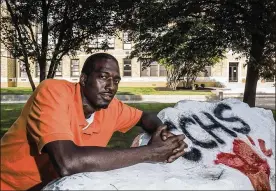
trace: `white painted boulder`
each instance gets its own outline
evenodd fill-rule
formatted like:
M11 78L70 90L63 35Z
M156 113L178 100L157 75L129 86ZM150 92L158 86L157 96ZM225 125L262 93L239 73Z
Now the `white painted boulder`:
M159 112L158 117L165 123L167 123L172 132L176 134L184 133L187 136L185 140L189 146L185 155L174 162L170 164L161 163L155 164L144 163L120 169L103 172L93 172L81 173L59 179L52 182L47 185L43 190L156 190L255 190L266 190L275 189L275 122L271 111L260 108L251 108L246 104L238 100L232 99L228 99L220 102L214 102L180 101L172 108L167 108ZM139 145L146 145L150 137L143 133L137 140Z

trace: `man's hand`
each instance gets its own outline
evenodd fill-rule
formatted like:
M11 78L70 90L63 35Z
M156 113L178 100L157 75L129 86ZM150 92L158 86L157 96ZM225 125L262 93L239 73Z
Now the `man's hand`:
M167 127L166 126L162 126L157 129L155 133L153 133L152 137L148 144L152 148L153 152L153 160L159 162L172 162L184 154L184 148L188 146L183 141L185 137L182 133L182 135L174 135L170 133L166 132L165 133ZM161 138L163 135L166 136L165 141Z
M183 155L184 155L185 151L183 150L189 146L184 142L185 136L186 135L182 135L184 136L184 139L180 141L179 142L179 146L173 150L173 153L175 153L171 156L169 158L166 162L170 163L174 161ZM170 137L176 136L165 128L165 129L162 130L161 135L162 140L165 141ZM164 127L162 126L158 127L160 128Z

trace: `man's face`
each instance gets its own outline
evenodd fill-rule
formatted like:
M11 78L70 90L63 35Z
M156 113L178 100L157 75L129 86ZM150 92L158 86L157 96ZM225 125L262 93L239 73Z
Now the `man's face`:
M84 85L86 86L82 87L83 93L90 106L95 110L99 110L102 109L107 108L109 104L115 95L118 89L118 85L121 79L119 71L119 68L117 64L114 60L110 59L101 59L103 60L99 60L95 63L95 67L94 69L90 74L89 76L83 76L84 74L83 73L80 80L81 84L86 84Z

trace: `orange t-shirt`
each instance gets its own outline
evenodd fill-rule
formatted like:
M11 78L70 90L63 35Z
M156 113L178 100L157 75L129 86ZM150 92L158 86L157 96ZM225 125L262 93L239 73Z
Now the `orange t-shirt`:
M83 146L98 146L105 147L115 131L126 132L138 122L142 115L142 111L136 109L126 105L115 98L112 100L107 109L103 109L95 112L93 123L83 130L88 124L83 113L82 102L79 83L73 83L63 80L56 80L50 79L42 82L37 88L25 105L19 117L14 123L5 135L1 138L1 190L7 190L11 189L22 190L33 188L39 184L43 185L58 177L50 161L47 153L40 153L45 144L57 140L72 140L76 145Z

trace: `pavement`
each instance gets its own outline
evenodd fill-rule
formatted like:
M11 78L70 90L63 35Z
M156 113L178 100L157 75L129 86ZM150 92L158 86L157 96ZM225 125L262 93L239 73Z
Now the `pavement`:
M219 91L221 91L220 90L227 94L243 94L244 92L245 84L243 83L228 83L224 85L227 87L223 88L214 88ZM256 93L259 94L274 94L275 96L275 89L276 91L275 83L269 82L271 83L258 83L257 86Z

